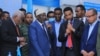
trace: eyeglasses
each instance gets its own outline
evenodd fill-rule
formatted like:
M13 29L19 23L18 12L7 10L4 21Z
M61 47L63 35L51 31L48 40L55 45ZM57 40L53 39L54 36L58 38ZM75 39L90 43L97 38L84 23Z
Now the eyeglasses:
M91 15L85 17L89 18L95 16L95 14Z

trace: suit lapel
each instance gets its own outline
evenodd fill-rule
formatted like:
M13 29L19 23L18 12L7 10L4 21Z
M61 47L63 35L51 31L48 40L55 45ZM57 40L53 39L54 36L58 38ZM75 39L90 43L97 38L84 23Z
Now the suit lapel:
M41 26L37 21L36 19L35 23L38 28L38 29L43 30Z
M17 35L18 37L18 35L15 24L14 23L10 18L9 20L10 22ZM18 28L20 36L22 36L21 32L20 31L19 26Z
M56 38L56 34L54 33L56 33L55 28L55 21L53 21L51 22L52 28L52 32Z
M89 39L87 40L91 39L92 35L94 35L94 32L97 30L95 30L98 25L98 22L97 22L93 29L91 34L90 35Z
M73 26L76 30L77 29L80 23L75 19L73 21Z
M55 37L57 37L56 34L55 22L54 20L53 25L54 29L54 33Z
M41 26L36 20L35 23L37 27L37 29L40 29L38 30L43 32L40 34L45 34L45 35L47 38L48 40L49 36L47 32L46 31L48 30L44 31L44 30Z
M85 25L89 24L88 23L87 19L86 17Z

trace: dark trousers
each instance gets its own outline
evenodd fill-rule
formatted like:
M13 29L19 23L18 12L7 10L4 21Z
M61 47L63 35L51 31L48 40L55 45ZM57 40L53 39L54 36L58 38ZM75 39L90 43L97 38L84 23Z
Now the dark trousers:
M56 49L55 50L51 49L50 52L50 56L61 56L61 47L56 47Z
M16 49L14 49L6 47L7 48L4 48L0 49L0 56L8 56L9 52L11 53L11 56L17 56L17 54Z
M61 47L56 47L56 56L61 56Z
M65 52L65 56L76 56L72 48L66 48Z

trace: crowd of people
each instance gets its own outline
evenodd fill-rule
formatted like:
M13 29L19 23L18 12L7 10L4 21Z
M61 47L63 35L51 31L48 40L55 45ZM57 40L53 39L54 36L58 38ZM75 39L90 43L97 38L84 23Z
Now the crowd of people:
M5 11L4 12L1 8L0 11L0 46L0 56L10 56L8 55L15 56L20 56L19 54L20 52L21 56L100 56L100 19L99 19L97 10L93 8L91 8L86 11L85 7L82 5L77 5L75 9L75 12L76 16L72 16L74 15L73 9L70 7L65 7L62 11L62 9L58 7L53 10L55 11L50 11L46 14L45 10L43 8L41 9L37 9L34 11L34 15L36 15L33 17L33 15L31 12L27 12L26 14L26 10L23 8L22 8L15 12L14 13L11 17L9 12ZM37 18L34 20L34 17Z

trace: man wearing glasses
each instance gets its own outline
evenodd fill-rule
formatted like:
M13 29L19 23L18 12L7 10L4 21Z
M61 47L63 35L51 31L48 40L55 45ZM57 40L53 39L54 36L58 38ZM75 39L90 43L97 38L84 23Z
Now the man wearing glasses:
M98 28L99 30L98 26L99 28L99 22L97 18L97 11L94 9L93 8L89 9L86 13L86 16L89 24L85 27L82 38L81 43L81 54L84 56L96 56L96 44L98 33Z

